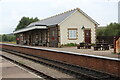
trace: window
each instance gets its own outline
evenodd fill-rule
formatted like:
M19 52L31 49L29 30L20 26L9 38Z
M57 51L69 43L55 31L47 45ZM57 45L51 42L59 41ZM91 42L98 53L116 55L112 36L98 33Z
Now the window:
M38 34L36 34L36 38L38 38Z
M23 41L23 34L20 34L20 40Z
M68 29L68 39L77 39L77 29Z
M52 31L52 36L55 36L55 31Z

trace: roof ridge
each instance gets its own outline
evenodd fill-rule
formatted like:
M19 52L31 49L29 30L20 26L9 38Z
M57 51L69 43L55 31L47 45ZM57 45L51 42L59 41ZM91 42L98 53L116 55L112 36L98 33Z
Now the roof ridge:
M41 21L51 18L58 16L63 14L74 10L78 10L80 8L76 8L66 11L63 12L49 17L39 20L38 22Z

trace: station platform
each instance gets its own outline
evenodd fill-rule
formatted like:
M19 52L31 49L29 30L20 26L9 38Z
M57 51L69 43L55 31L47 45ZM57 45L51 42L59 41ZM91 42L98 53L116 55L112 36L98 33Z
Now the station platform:
M60 51L70 52L77 53L85 54L99 56L107 57L114 58L120 58L120 55L116 53L115 55L114 50L115 49L106 50L102 50L94 51L93 47L90 49L77 49L77 47L65 47L59 48L49 47L37 46L33 46L39 48L50 49ZM31 47L33 47L32 45Z

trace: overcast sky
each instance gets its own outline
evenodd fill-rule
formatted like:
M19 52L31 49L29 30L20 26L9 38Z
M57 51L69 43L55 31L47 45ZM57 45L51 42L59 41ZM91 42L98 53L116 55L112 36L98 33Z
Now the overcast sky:
M12 33L15 28L19 22L19 21L23 16L30 17L39 17L37 18L42 19L59 13L72 9L76 8L80 8L82 10L96 21L101 25L99 26L104 26L112 22L118 22L118 1L120 0L0 0L0 34L6 34Z

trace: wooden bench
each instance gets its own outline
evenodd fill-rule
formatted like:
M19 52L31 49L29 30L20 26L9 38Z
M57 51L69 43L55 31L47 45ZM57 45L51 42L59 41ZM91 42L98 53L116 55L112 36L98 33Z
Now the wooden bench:
M91 44L87 43L79 43L81 44L77 45L77 49L91 49Z
M96 43L94 47L94 50L109 50L109 44L105 43Z

